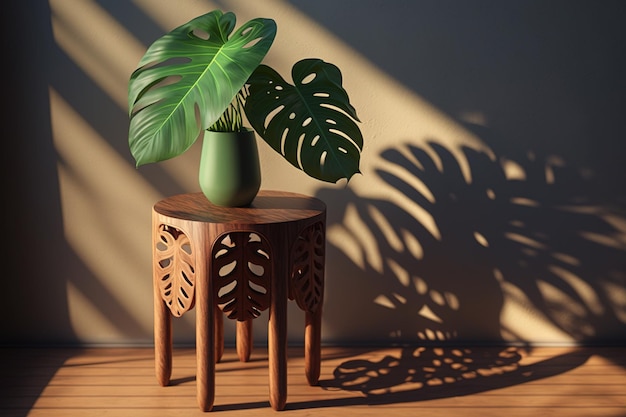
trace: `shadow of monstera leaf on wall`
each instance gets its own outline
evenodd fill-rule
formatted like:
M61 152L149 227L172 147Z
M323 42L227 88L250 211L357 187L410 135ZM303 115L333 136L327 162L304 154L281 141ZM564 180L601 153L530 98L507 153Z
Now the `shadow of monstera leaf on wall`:
M468 184L455 157L443 147L433 144L430 154L412 145L402 149L388 149L382 153L382 166L377 172L391 193L400 194L404 197L401 204L387 199L365 198L355 194L331 197L341 199L343 206L338 210L334 207L330 210L328 226L328 241L338 249L338 254L330 247L330 256L347 255L356 271L343 271L341 283L330 282L325 311L332 315L334 284L358 288L359 300L372 315L365 320L373 324L367 329L383 329L384 334L369 335L377 340L389 338L398 342L464 340L475 338L486 340L500 340L499 318L503 301L501 287L493 277L493 266L489 259L489 248L484 246L485 229L493 219L485 212L493 202L477 182ZM485 154L472 153L474 157L489 167L494 166ZM330 189L320 192L320 197L330 200ZM344 308L340 314L351 314Z
M615 328L625 328L624 284L625 218L618 205L612 205L595 193L596 186L576 169L568 166L560 158L529 153L511 158L462 147L463 161L442 145L430 141L427 147L407 146L384 150L377 173L389 193L402 198L369 198L345 191L321 190L317 197L337 203L329 209L328 229L329 257L342 280L329 280L325 311L332 317L346 317L346 323L367 322L367 329L342 328L341 318L328 324L332 331L375 342L393 340L400 342L467 342L536 341L540 337L583 342L611 340ZM508 321L511 313L520 314L545 333L524 334L524 324ZM335 294L354 294L350 301L334 299Z
M584 171L570 167L560 158L527 153L513 158L463 147L457 153L432 141L422 148L411 144L383 151L377 173L389 198L371 198L342 190L340 195L332 190L321 190L317 197L340 203L329 208L328 229L328 256L338 278L328 280L325 313L334 320L326 324L331 333L348 334L370 343L399 343L398 353L348 360L336 368L331 379L319 381L325 388L362 392L361 403L372 404L422 400L474 393L548 377L577 367L589 357L585 352L569 352L532 363L524 362L525 348L472 348L473 343L515 343L551 342L550 337L579 343L615 340L614 329L626 329L624 277L625 219L618 206L597 193L597 187ZM363 322L362 330L347 326ZM336 294L351 294L349 300ZM460 343L470 347L456 348Z

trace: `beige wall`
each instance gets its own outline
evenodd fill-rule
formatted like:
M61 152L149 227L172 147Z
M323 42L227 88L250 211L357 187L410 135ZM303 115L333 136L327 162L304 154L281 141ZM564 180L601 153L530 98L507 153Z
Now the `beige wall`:
M274 17L280 31L266 62L287 76L291 64L303 57L320 57L341 67L345 85L360 116L365 140L360 174L347 185L314 182L278 158L264 143L260 145L264 188L296 191L322 198L328 204L327 281L323 338L326 343L364 343L465 341L542 343L623 342L626 335L626 208L624 158L626 74L624 10L620 2L374 1L197 1L139 0L132 2L53 0L34 5L10 5L2 53L16 65L7 69L4 119L5 179L4 220L5 309L0 320L3 343L150 344L152 329L150 210L156 200L175 193L197 191L198 145L177 159L136 169L127 149L127 79L149 43L164 32L214 7L235 11L241 21L258 16ZM175 322L175 342L193 342L192 314ZM301 341L303 316L291 305L289 325L291 339ZM265 314L254 329L257 340L265 339ZM233 323L227 323L227 341L233 341Z

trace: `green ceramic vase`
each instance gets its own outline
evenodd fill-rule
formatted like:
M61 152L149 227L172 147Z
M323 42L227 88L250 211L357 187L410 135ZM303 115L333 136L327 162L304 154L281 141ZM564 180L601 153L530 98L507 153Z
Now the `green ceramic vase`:
M206 131L204 135L199 172L199 183L202 191L209 201L216 205L227 207L240 207L250 205L256 196L260 188L261 180L259 157L255 134L252 130L238 132L220 132Z

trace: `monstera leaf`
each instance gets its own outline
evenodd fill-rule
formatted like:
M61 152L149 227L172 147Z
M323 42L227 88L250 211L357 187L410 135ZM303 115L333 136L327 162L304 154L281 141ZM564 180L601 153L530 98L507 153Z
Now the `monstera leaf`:
M334 65L318 59L305 59L294 64L292 71L293 85L286 82L276 71L265 65L260 65L248 80L249 88L249 95L246 99L244 109L249 122L257 133L276 151L292 164L314 178L333 183L343 178L350 179L352 175L359 172L359 162L363 141L361 133L356 123L359 119L342 85L341 71Z
M128 95L130 120L129 135L129 146L138 166L148 163L162 161L179 155L189 148L204 130L211 126L222 114L266 55L276 35L276 23L271 19L257 18L246 23L233 33L236 21L235 14L215 10L192 20L156 40L148 49L130 78Z

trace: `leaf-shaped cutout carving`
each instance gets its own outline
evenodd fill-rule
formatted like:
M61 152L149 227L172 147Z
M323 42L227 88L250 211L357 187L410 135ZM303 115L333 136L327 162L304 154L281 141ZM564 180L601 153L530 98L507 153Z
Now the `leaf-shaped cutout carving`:
M269 244L256 233L244 232L232 232L218 239L213 248L212 261L212 275L216 288L216 295L217 303L228 318L243 321L256 318L269 307L270 295L271 263Z
M309 312L315 312L323 302L324 281L325 249L324 228L322 223L316 223L303 231L299 236L292 248L292 270L290 284L290 298L295 299L299 307L303 310Z
M194 306L195 280L195 272L194 259L192 255L192 248L188 237L181 231L171 226L161 225L159 229L155 253L158 272L156 278L162 298L166 303L174 316L179 317Z

